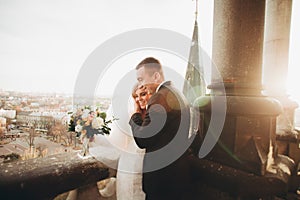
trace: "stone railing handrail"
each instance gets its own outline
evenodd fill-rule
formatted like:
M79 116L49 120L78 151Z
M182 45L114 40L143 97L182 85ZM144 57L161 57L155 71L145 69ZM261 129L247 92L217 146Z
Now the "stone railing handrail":
M48 156L48 157L0 164L0 198L9 199L52 199L57 195L73 189L92 184L95 184L96 182L115 175L115 171L109 168L94 158L93 157L83 158L79 156L75 153L66 153Z

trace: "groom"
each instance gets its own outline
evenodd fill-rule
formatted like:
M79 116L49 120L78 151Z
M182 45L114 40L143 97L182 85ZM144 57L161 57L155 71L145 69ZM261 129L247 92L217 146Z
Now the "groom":
M145 148L146 152L143 163L143 190L146 194L146 200L179 200L184 199L184 192L188 189L190 182L190 171L188 163L188 153L183 149L188 139L189 122L190 118L188 104L184 97L173 87L171 81L164 81L164 76L160 62L156 59L152 57L147 57L136 66L137 74L137 79L140 85L152 83L156 83L160 84L148 103L146 115L144 119L138 109L131 117L129 124L130 124L136 144L141 148ZM164 162L173 156L175 160L169 164ZM184 150L178 155L179 148ZM156 167L157 164L162 167ZM169 155L165 157L162 155Z

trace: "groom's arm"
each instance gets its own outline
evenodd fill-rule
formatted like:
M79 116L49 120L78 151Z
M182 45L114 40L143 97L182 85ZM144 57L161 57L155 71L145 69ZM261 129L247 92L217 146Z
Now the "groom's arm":
M134 137L134 139L136 143L139 148L145 148L145 144L144 146L143 141L143 140L139 138L141 137L136 137L137 128L141 126L143 122L141 113L139 113L137 112L132 115L130 120L129 123L131 127L132 133Z

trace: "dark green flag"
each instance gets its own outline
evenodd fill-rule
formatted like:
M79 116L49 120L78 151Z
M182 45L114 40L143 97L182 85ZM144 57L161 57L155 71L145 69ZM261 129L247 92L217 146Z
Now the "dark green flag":
M199 49L198 36L198 27L197 20L195 20L194 29L191 46L190 51L189 58L185 79L183 90L183 92L186 97L190 103L192 105L195 99L200 96L204 96L206 93L206 86L204 78L204 73L202 61L201 56Z

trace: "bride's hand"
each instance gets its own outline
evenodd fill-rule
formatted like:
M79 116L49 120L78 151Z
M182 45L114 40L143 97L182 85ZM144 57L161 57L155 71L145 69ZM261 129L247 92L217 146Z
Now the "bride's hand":
M134 101L134 109L135 113L141 113L141 109L139 103L136 101Z

